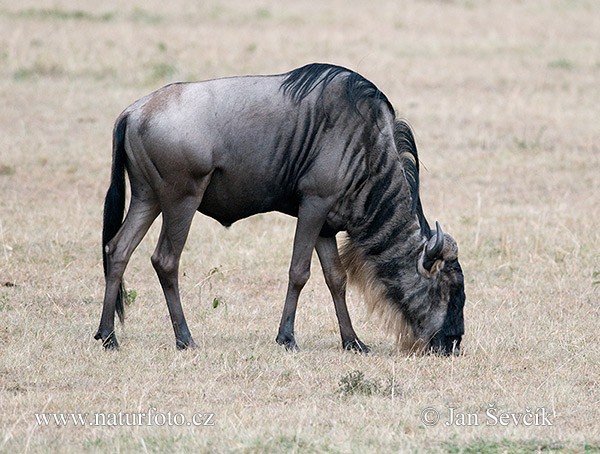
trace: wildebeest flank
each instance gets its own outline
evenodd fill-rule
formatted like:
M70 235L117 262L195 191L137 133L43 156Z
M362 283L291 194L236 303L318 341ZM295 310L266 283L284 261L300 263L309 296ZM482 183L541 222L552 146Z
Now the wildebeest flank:
M455 241L438 227L433 233L424 218L418 191L418 159L412 134L404 122L396 120L391 102L369 80L343 67L314 63L281 75L236 77L167 86L133 103L117 118L113 136L113 160L111 182L104 204L103 251L106 285L101 322L95 337L110 349L118 346L114 330L115 311L123 318L123 275L129 258L160 212L163 218L161 233L152 260L166 298L178 348L195 347L181 307L178 283L179 260L196 210L228 225L256 213L278 211L297 217L287 293L276 342L296 351L294 329L296 307L301 290L309 278L312 252L316 249L335 307L344 348L365 352L369 349L355 334L346 305L346 274L363 288L370 307L386 314L388 325L411 346L430 347L445 353L458 353L463 330L463 281ZM131 201L125 220L125 170L130 179ZM340 258L335 234L347 231L347 239Z

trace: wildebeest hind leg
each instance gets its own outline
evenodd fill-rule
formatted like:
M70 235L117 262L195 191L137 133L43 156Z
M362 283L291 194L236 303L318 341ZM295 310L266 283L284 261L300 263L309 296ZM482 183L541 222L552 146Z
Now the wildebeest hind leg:
M187 238L193 217L200 203L204 187L200 194L184 196L180 198L174 196L170 201L160 202L163 207L163 222L158 244L152 256L152 263L157 274L165 296L176 339L176 345L177 349L195 348L196 346L188 327L181 304L178 282L178 277L180 257Z
M346 303L346 273L340 259L335 237L319 237L316 244L316 249L322 268L325 279L332 296L339 325L343 348L349 350L365 353L369 353L369 347L360 340L354 331L348 311Z
M152 200L141 201L140 199L133 197L127 214L122 226L115 236L107 245L105 251L107 263L106 287L100 324L94 338L102 341L104 347L108 349L118 349L118 343L114 331L114 319L116 307L116 300L120 297L119 293L121 289L123 275L128 262L132 254L158 215L159 211L157 203Z

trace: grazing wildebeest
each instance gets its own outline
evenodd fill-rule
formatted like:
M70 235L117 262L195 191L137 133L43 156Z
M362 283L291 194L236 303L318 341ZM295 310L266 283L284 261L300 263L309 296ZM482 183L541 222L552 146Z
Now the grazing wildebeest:
M386 96L364 77L345 68L324 64L311 64L280 75L239 77L169 85L133 103L116 120L113 136L113 160L110 185L104 202L103 257L106 285L100 326L95 336L107 348L118 348L114 330L115 310L123 321L123 274L131 255L157 216L162 213L162 231L151 261L162 285L179 350L195 346L182 310L178 285L178 264L196 210L228 226L236 221L261 212L278 211L297 217L286 299L276 341L291 350L298 349L294 334L294 321L299 294L309 277L312 252L316 249L334 303L344 349L368 352L368 347L356 336L345 304L346 274L363 289L370 308L382 313L403 344L447 354L458 354L463 333L464 286L455 241L438 227L432 232L423 214L418 189L418 159L413 136L407 124L395 119L394 109ZM130 179L131 199L125 220L125 169ZM335 234L345 230L347 239L339 255Z

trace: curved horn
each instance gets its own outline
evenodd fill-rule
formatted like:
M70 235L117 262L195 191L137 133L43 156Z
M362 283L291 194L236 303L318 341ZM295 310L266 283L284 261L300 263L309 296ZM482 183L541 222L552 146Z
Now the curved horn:
M438 221L436 221L436 232L435 237L436 237L434 245L431 242L431 238L427 245L426 254L428 258L434 261L437 259L441 258L441 254L444 247L444 234Z
M442 259L442 255L444 246L444 234L439 224L436 220L436 233L430 237L427 243L423 252L422 259L422 265L424 269L427 273L431 273L434 265L436 261Z

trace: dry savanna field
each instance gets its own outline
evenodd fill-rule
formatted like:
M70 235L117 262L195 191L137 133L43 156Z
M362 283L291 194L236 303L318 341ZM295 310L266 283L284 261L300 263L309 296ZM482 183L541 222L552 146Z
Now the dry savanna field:
M0 452L440 452L592 452L600 449L600 5L596 0L493 1L456 0L386 1L149 1L1 0L0 17ZM290 354L274 342L286 288L295 219L277 214L263 214L225 228L198 213L183 254L180 279L183 304L198 350L177 352L163 295L149 259L158 237L158 220L134 255L125 276L129 299L125 326L116 326L122 350L108 353L92 338L98 325L104 288L100 241L103 197L109 181L113 119L132 101L169 82L234 75L279 73L314 61L346 65L373 81L414 128L423 166L421 194L426 214L457 239L466 282L465 333L461 358L399 354L376 318L368 316L359 293L350 291L349 307L358 335L373 348L367 356L343 352L332 302L316 260L299 305L296 332L301 352Z

